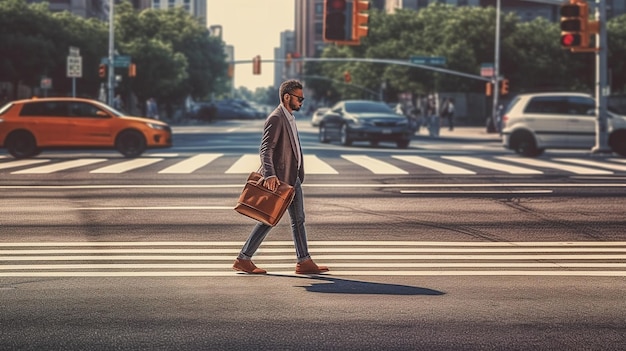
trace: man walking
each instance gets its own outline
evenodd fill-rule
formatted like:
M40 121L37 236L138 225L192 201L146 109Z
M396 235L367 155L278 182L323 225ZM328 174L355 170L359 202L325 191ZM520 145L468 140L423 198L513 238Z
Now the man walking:
M261 166L259 171L264 177L263 186L272 191L276 190L281 182L286 182L295 188L295 196L288 209L297 259L296 274L317 274L329 271L328 267L320 266L313 262L308 251L308 246L306 232L304 224L305 218L302 188L301 184L304 178L303 156L293 111L298 111L301 107L304 99L302 84L296 80L289 80L282 83L279 90L280 104L266 119L260 147ZM257 267L252 261L253 256L272 227L262 223L257 223L233 264L233 269L252 274L265 274L266 270Z

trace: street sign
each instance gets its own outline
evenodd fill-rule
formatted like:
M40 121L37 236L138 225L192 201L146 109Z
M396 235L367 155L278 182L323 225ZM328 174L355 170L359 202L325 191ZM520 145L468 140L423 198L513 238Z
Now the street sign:
M131 60L131 56L119 55L114 57L113 67L121 67L126 68L130 66ZM100 63L103 64L108 65L109 63L108 57L102 57Z
M40 81L40 88L45 90L46 89L50 89L52 86L52 79L48 77L42 77Z
M69 56L80 56L80 49L76 47L70 46L69 49Z
M71 56L67 56L67 77L70 78L81 78L82 76L82 57L80 56L75 56L69 55Z
M493 77L494 73L494 64L492 63L482 63L481 65L480 72L480 76L485 77Z
M441 66L445 65L446 63L446 59L445 57L437 56L411 56L410 58L410 62L414 64L426 65Z

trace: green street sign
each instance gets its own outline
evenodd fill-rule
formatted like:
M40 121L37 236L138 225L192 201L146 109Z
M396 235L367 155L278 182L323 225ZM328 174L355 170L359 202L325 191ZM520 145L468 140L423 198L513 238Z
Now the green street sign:
M131 56L119 55L114 57L113 67L122 67L126 68L130 66L131 62ZM108 65L109 63L108 57L103 57L99 63L104 64Z
M446 59L445 57L437 56L411 56L410 58L410 62L414 64L425 65L442 66L446 64Z

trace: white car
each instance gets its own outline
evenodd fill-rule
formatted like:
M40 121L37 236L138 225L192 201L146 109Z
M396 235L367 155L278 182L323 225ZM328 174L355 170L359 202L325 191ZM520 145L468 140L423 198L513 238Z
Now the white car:
M525 156L532 157L541 155L545 149L551 148L574 149L590 149L595 145L596 131L595 100L590 94L566 92L562 93L548 93L522 94L515 97L508 106L502 118L503 126L503 146ZM622 116L609 112L607 117L608 127L608 144L612 151L622 156L626 156L626 116Z

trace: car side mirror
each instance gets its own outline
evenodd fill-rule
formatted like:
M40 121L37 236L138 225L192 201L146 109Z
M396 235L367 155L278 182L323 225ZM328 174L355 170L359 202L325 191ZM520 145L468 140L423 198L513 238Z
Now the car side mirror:
M105 111L99 110L96 112L96 116L99 117L106 118L110 117Z

